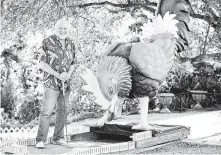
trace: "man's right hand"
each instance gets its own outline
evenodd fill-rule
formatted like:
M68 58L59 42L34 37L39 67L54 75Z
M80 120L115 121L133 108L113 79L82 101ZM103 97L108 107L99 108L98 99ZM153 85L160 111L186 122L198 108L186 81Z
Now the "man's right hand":
M65 82L64 74L59 74L58 72L54 71L55 72L51 75L53 75L60 80Z
M68 80L69 78L69 74L66 72L62 72L59 77L60 80L64 82Z

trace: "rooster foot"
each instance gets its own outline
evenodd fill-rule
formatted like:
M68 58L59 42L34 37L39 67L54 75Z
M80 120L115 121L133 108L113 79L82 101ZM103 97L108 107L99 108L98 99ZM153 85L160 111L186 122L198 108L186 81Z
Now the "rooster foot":
M105 120L101 119L97 121L95 125L97 127L103 127L105 123Z
M153 130L156 128L152 126L147 123L143 124L139 123L138 125L135 125L131 128L134 130Z

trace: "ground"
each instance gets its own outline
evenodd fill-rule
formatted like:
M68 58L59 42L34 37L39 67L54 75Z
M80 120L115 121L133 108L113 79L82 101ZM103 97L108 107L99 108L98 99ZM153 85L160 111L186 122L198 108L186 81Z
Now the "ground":
M198 144L194 144L182 142L175 142L175 143L163 146L163 147L147 151L145 151L138 154L152 154L150 155L159 154L176 154L174 155L181 154L213 154L213 155L217 154L221 154L221 144L220 146L212 145Z
M148 117L150 123L160 124L175 125L182 125L187 126L191 128L190 136L185 141L172 143L167 145L150 149L141 149L136 150L136 154L166 154L182 154L221 154L221 146L220 142L221 136L221 111L188 111L186 112L178 113L158 114L149 114ZM78 141L78 143L76 143L70 147L53 145L46 145L46 149L37 149L33 146L28 147L30 154L59 154L71 151L71 149L77 145L85 146L91 144L87 142ZM120 119L112 121L111 123L126 124L133 122L139 122L139 115L130 115L128 116L122 116ZM83 120L79 122L75 122L68 125L68 133L75 127L84 124L89 124L94 122L98 119L86 119L88 120ZM208 145L210 141L214 142ZM97 145L95 141L93 145Z

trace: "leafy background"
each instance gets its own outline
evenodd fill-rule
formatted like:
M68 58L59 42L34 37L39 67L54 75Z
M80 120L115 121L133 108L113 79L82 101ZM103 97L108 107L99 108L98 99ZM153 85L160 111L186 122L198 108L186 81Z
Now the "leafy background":
M93 101L92 96L80 90L82 82L78 74L87 67L96 72L96 67L102 54L106 49L109 44L118 41L128 41L136 39L140 34L136 33L139 28L139 24L153 20L156 3L154 0L150 1L136 0L114 0L110 1L92 0L77 0L73 1L67 0L26 0L22 1L16 0L1 0L1 36L2 36L0 49L1 53L5 48L10 48L13 52L19 58L19 62L10 61L11 65L4 64L3 55L0 62L1 74L1 107L5 109L2 115L2 121L1 126L32 126L37 124L39 114L43 99L42 74L38 69L37 64L41 50L41 41L48 36L53 33L53 26L58 19L66 17L73 26L70 37L74 40L76 47L76 67L71 80L71 107L68 122L78 121L90 117L100 117L103 112ZM191 95L186 92L191 89L206 90L211 93L220 93L220 51L221 46L220 42L221 4L219 0L192 0L191 21L189 24L191 29L190 38L190 44L186 51L177 55L177 59L168 76L167 80L160 89L160 92L171 92L171 88L178 88L181 90L180 94L184 93L185 95L176 97L173 103L180 103L171 105L171 110L186 110L190 108L193 103ZM139 103L135 100L125 99L123 107L123 115L137 110ZM207 100L203 102L204 107L213 106L217 109L217 105L220 105L220 96L216 94L208 95ZM179 104L183 104L185 108L179 109ZM52 118L52 126L54 121L54 115Z

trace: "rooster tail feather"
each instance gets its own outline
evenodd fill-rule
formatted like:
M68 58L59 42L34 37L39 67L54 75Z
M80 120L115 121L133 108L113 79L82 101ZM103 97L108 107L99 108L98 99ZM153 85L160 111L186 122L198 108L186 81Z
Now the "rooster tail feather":
M176 25L179 31L178 32L178 37L176 45L177 45L177 52L182 52L189 43L189 37L188 33L190 30L188 23L189 23L190 19L190 8L191 4L190 4L189 0L159 0L159 1L156 14L158 15L159 14L162 16L164 16L169 10L170 14L176 14L175 20L176 19L180 22L177 24Z

